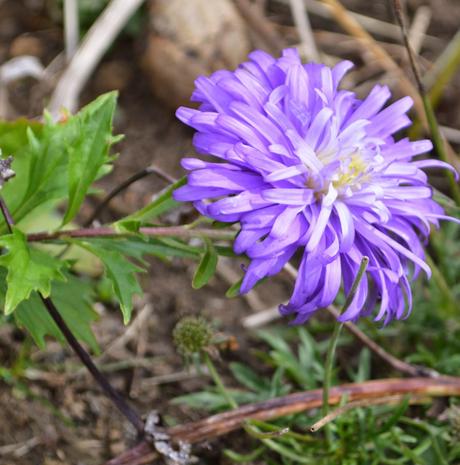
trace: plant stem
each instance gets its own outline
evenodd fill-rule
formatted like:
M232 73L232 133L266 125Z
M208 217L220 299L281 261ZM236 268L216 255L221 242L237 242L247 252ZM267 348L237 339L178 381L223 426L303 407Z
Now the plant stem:
M322 405L322 417L326 417L329 413L329 393L331 381L335 353L339 336L344 323L335 322L334 329L330 339L326 357L324 376L323 386ZM329 445L332 443L332 432L328 423L325 427L326 438Z
M101 202L95 209L92 214L84 223L84 227L90 226L93 222L100 214L110 201L116 196L132 184L141 179L151 174L155 174L162 179L169 183L173 183L177 181L169 175L158 168L154 166L149 166L136 173L114 188Z
M224 397L231 408L234 409L238 408L238 405L234 399L230 395L226 389L208 353L203 351L204 360L206 365L213 380L220 393Z
M322 416L324 417L328 415L329 411L329 394L335 353L339 336L344 323L336 321L333 332L331 336L327 352L325 366L323 389L323 395ZM361 261L358 271L342 309L341 314L345 312L351 304L361 281L367 268L369 257L364 256ZM326 424L325 429L327 441L330 445L332 442L332 434L330 424Z
M144 431L144 423L140 417L128 404L119 392L114 389L107 379L97 367L86 350L81 346L67 325L54 304L50 298L46 298L40 293L40 298L47 309L50 315L63 334L68 343L102 389L107 396L115 405L118 409L136 429L140 436Z
M220 230L222 229L200 228L194 229L183 226L173 226L169 227L141 227L138 232L142 235L156 237L181 237L185 238L200 237L204 236L212 239L231 240L235 237L236 231ZM50 233L44 232L34 233L27 236L29 242L36 242L56 240L70 238L91 238L136 237L138 233L124 232L119 232L110 227L99 227L95 228L85 228L70 230L63 230Z
M77 355L107 396L127 419L136 429L139 435L142 436L144 432L144 424L141 418L128 404L125 400L111 385L105 376L99 370L92 360L89 354L77 340L67 325L51 299L45 297L40 293L38 293L49 314L60 330L71 347ZM10 234L13 231L14 221L3 198L0 196L0 207L8 227Z

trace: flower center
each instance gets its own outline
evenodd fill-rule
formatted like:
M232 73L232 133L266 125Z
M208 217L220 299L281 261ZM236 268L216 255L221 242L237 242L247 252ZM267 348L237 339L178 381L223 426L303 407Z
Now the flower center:
M348 164L342 163L339 169L332 178L332 184L338 191L342 188L351 187L356 184L358 180L361 181L365 180L367 171L369 167L359 152L356 152L351 155Z

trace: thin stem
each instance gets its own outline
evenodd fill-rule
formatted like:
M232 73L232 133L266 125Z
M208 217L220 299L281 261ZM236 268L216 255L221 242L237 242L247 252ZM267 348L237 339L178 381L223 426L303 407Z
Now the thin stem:
M339 336L342 328L344 324L341 322L336 322L329 344L326 357L325 370L324 374L323 395L322 416L324 417L328 415L329 411L329 393L333 367L335 353ZM351 304L354 298L359 285L366 271L369 261L369 257L363 256L359 269L350 290L342 309L341 314L345 312ZM331 444L332 440L332 433L329 424L326 424L325 430L328 443Z
M140 436L144 434L144 424L141 418L127 403L124 399L110 384L105 376L101 373L92 360L90 356L77 340L67 325L51 299L52 298L46 298L40 293L38 293L49 314L60 330L71 347L77 355L107 396L127 419L136 429ZM0 195L0 207L10 232L13 231L14 221L3 198Z
M160 169L154 166L149 166L136 173L114 188L101 202L95 209L91 216L84 222L84 227L90 226L112 199L132 184L145 177L151 174L155 174L162 179L169 183L173 183L177 181L176 179L172 177L168 174L164 172Z
M135 237L138 233L124 232L120 232L110 227L99 227L95 228L85 228L70 230L62 230L51 233L43 232L29 234L27 237L29 242L36 242L49 241L70 238L92 238ZM174 226L170 227L141 227L138 232L146 236L159 237L181 237L185 238L200 237L204 236L213 239L230 240L234 239L236 232L217 229L206 228L199 228L195 229L184 226Z
M410 63L423 104L423 106L433 141L434 146L440 158L445 162L449 163L449 158L447 153L446 146L439 127L433 108L431 101L425 90L420 73L414 51L410 44L407 29L405 23L404 13L400 0L392 0L396 18L401 30L404 44L408 54ZM447 175L452 195L457 205L460 205L460 188L456 181L452 171L447 171Z
M204 360L210 374L216 386L223 397L224 397L231 408L234 409L238 408L238 405L234 399L230 395L226 389L208 353L203 351Z
M335 322L334 329L330 339L326 357L325 369L324 374L322 402L322 417L326 417L329 413L329 394L335 353L340 333L344 323ZM332 432L329 425L327 424L325 429L327 441L329 445L332 443Z
M14 225L14 221L11 215L9 210L6 205L3 198L1 196L0 198L0 208L1 210L7 226L9 233L12 233L12 226Z
M451 163L447 153L445 143L438 124L429 95L423 94L422 96L424 107L431 133L433 144L441 160L447 163ZM446 172L450 188L451 193L456 204L460 207L460 188L456 181L453 173L450 170Z
M118 409L136 429L141 436L144 431L144 423L140 417L127 403L120 393L114 389L107 379L96 366L88 353L79 343L67 325L54 304L50 298L46 298L40 293L41 299L50 314L71 347L77 355L107 396L115 405Z

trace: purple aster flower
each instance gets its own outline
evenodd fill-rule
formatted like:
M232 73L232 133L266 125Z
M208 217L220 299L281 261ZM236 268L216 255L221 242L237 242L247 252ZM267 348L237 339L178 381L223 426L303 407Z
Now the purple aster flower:
M222 222L239 222L241 228L233 246L236 253L244 253L251 259L240 289L245 294L262 278L278 273L297 251L302 254L297 280L289 303L279 309L284 315L296 314L295 323L305 322L316 310L333 303L342 285L345 293L349 292L363 257L369 257L369 265L350 306L340 317L341 321L355 320L376 310L375 319L387 321L407 315L412 305L410 282L423 269L429 277L430 269L425 262L422 244L429 236L431 224L438 226L438 220L445 218L442 208L432 199L432 190L422 169L433 167L453 168L438 160L413 160L414 156L430 151L433 147L429 140L411 142L406 138L396 141L393 134L411 123L406 113L413 103L408 96L384 108L391 95L388 87L376 85L365 100L359 100L353 92L338 89L339 82L353 64L345 60L332 68L319 64L302 64L296 51L288 48L278 60L260 50L251 53L249 62L242 64L235 72L219 71L208 77L198 77L192 100L202 103L198 109L178 108L177 118L197 130L193 142L198 152L218 158L218 163L185 157L181 164L189 172L187 184L175 191L175 199L182 201L192 201L202 214Z

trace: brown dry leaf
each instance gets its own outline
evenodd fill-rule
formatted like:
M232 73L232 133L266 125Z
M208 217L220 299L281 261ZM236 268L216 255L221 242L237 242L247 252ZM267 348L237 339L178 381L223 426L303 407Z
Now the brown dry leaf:
M250 47L247 31L244 22L236 10L231 0L195 0L191 3L180 0L153 0L150 5L151 30L142 66L150 76L152 90L156 96L172 107L188 103L194 87L193 83L198 75L207 74L221 68L234 68L245 59Z

